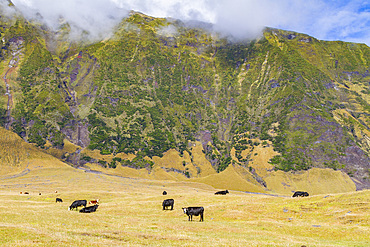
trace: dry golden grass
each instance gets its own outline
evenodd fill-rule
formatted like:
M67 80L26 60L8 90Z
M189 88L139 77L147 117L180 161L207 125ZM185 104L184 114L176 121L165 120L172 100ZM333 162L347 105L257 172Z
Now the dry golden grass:
M252 158L252 160L249 165L255 169L257 174L263 177L267 175L269 170L273 170L274 166L269 163L269 160L275 156L280 154L274 150L271 142L267 140L266 142L269 143L266 145L262 145L262 143L255 147L253 151Z
M188 182L134 178L125 178L117 176L88 173L65 166L58 168L45 168L31 169L29 173L18 177L0 179L0 246L7 246L192 246L366 246L370 241L369 231L370 221L370 191L354 192L343 194L319 195L306 198L281 197L232 191L227 196L214 196L215 189L208 185ZM101 201L97 212L90 214L82 214L75 211L68 211L67 208L74 199L92 200L97 198ZM189 222L180 208L185 206L202 206L206 209L204 222L199 222L199 216L193 222ZM175 206L173 211L162 211L161 204L164 198L174 198ZM55 203L55 197L63 198L64 203ZM168 192L168 196L162 196L163 189ZM30 193L29 195L19 194L20 191Z
M305 171L295 172L297 173L278 171L274 172L270 172L264 179L266 181L267 187L272 189L273 192L281 194L290 195L292 191L301 190L309 191L311 195L314 195L326 193L336 193L356 191L356 187L354 183L347 174L340 171L336 171L329 169L312 168L312 169Z
M214 174L216 173L210 162L207 160L203 152L202 142L197 141L193 143L192 150L191 150L193 158L193 165L200 168L200 171L199 176L205 176L209 175Z
M66 165L57 159L51 156L40 151L38 148L31 144L24 142L19 136L12 132L0 127L0 178L4 176L8 177L9 176L15 175L26 172L31 169L43 168L48 167L62 167Z
M186 160L178 154L180 153L173 149L170 150L164 153L163 157L154 156L153 159L152 159L155 164L159 164L159 166L162 166L168 168L173 168L179 170L185 170L183 163L184 161L189 163L190 159Z
M266 189L255 180L249 170L237 165L230 167L221 173L216 173L202 151L203 150L200 142L196 142L192 148L193 161L187 152L181 157L177 151L173 150L166 152L162 158L156 157L152 157L155 164L152 170L142 169L138 170L118 165L117 169L105 169L98 165L90 164L91 169L100 171L107 174L120 176L162 180L193 181L202 182L220 189L228 189L258 192L264 192ZM339 171L335 171L328 169L313 169L300 173L292 174L294 173L274 172L268 171L271 166L267 161L267 157L272 157L274 154L271 146L264 147L260 145L255 148L257 155L254 156L254 160L251 165L256 171L265 181L267 186L267 191L288 195L297 190L308 190L310 194L331 193L335 193L355 191L355 186L352 180L345 174ZM57 159L41 151L34 146L23 141L20 137L13 133L0 127L0 176L11 176L22 172L26 172L33 167L58 167L66 165ZM96 150L92 151L84 149L82 153L100 160L104 160L109 162L113 159L114 155L102 155ZM79 147L71 143L66 141L64 148L60 153L69 152L74 153ZM120 154L116 156L125 159L134 159L134 155ZM193 178L189 180L184 174L185 171L191 172ZM170 169L175 167L175 171Z
M197 178L192 180L210 185L218 189L226 189L246 191L253 192L266 192L262 188L262 186L258 184L251 176L249 180L248 177L243 177L240 175L241 171L238 172L237 169L245 169L239 166L238 165L236 169L232 164L226 169L220 173L213 174L203 178Z
M300 174L291 174L279 172L267 174L265 178L269 188L280 194L291 195L291 190L299 189L307 189L313 196L306 198L293 198L286 196L275 196L258 193L245 193L237 191L264 192L263 188L255 181L247 169L236 165L229 166L224 172L211 174L201 173L198 178L186 179L179 173L166 171L160 167L169 167L167 162L176 162L180 169L182 160L190 162L189 155L185 152L183 158L172 152L168 152L162 159L158 159L152 171L144 169L140 170L119 166L115 169L104 169L97 165L90 164L91 169L109 174L85 172L75 169L44 153L32 145L24 142L15 134L0 128L0 200L0 246L209 246L366 246L370 239L368 234L370 222L369 211L370 191L326 195L321 193L353 191L353 183L344 173L321 169L313 169ZM76 199L94 200L99 198L101 202L97 212L90 214L82 214L67 209L71 202ZM180 208L186 206L205 206L205 222L198 222L199 217L195 217L195 222L189 222ZM192 151L194 156L194 163L187 163L185 167L190 167L196 164L207 170L208 164L203 160L200 146L196 145ZM161 204L164 198L175 198L175 211L162 211ZM231 193L225 196L214 196L216 189L229 189ZM62 198L64 203L55 203L56 196ZM162 196L162 190L168 191L168 196ZM73 152L75 147L67 145ZM107 159L112 157L100 157Z

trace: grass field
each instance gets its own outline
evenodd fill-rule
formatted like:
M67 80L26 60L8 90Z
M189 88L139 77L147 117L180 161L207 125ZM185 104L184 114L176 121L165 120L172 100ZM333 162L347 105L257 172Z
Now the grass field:
M64 166L59 168L43 168L33 169L18 176L0 176L0 246L186 246L368 246L370 242L370 191L353 192L342 194L325 194L304 198L296 198L231 191L227 196L215 196L213 187L199 183L164 181L103 175L85 172ZM100 205L96 213L82 214L76 211L68 211L68 207L73 200L80 199L92 200L100 198ZM190 223L180 208L186 206L201 206L205 208L204 222L199 222L199 217ZM162 200L172 197L175 201L174 211L163 211L161 206ZM55 203L55 197L63 198L64 203ZM165 196L161 195L163 190L169 193ZM25 190L31 194L25 195Z

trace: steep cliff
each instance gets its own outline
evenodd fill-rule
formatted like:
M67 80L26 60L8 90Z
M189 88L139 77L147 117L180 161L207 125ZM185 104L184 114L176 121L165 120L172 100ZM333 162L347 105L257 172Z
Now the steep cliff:
M111 170L122 166L139 169L145 168L149 174L159 169L178 179L199 178L216 175L230 167L226 174L239 174L240 178L262 189L272 189L271 174L278 170L291 173L314 168L339 170L349 175L359 189L370 187L370 135L369 86L370 48L362 44L321 41L303 34L268 28L258 40L235 43L205 29L191 27L179 21L154 18L134 12L117 26L113 36L100 42L68 42L69 26L65 23L57 34L37 23L31 23L20 17L13 19L1 18L1 66L2 78L1 88L1 124L27 141L75 166L83 166L94 163ZM165 159L171 153L173 158Z

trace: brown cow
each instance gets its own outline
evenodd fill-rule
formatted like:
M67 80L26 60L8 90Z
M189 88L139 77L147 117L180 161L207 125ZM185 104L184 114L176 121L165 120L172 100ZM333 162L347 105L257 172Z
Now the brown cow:
M95 199L97 200L93 200L88 203L90 204L98 204L99 203L99 199Z

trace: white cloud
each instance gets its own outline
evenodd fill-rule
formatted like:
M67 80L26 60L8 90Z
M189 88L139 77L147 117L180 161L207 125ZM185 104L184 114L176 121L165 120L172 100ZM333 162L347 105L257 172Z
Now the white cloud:
M263 27L268 26L306 33L320 39L365 42L370 46L370 6L369 1L355 0L273 0L169 0L57 0L13 0L14 4L28 17L34 16L37 11L44 17L44 21L50 26L54 27L58 25L58 19L61 15L68 21L82 29L86 30L96 37L100 37L105 34L126 15L128 10L133 10L157 17L170 17L183 20L193 20L212 23L215 29L225 34L230 34L239 39L254 38L260 34Z
M118 7L118 5L112 1L71 0L54 1L50 4L50 0L13 0L13 2L18 9L28 18L39 18L39 13L42 17L41 21L42 21L52 28L56 29L59 27L61 18L65 19L76 30L72 30L72 32L78 32L80 29L88 32L91 38L97 39L105 36L109 34L114 26L128 14L128 10Z
M212 6L215 1L207 0L174 0L170 1L166 0L112 0L115 2L121 7L128 8L137 11L142 12L149 15L157 17L170 17L178 19L187 20L195 20L207 22L213 22L215 15L214 11L212 11Z
M357 41L361 40L363 38L363 42L368 41L370 36L370 12L359 12L355 10L347 9L340 9L337 11L333 11L328 13L328 15L317 20L316 23L317 29L310 31L315 35L323 39L335 40L336 39L340 40Z

